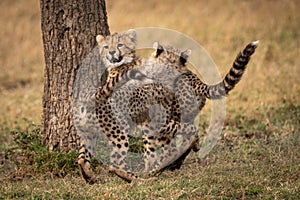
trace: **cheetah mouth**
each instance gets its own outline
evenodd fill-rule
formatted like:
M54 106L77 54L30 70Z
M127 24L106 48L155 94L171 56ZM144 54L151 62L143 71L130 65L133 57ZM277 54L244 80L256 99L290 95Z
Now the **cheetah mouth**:
M110 63L115 63L113 64L121 62L123 58L124 57L120 56L117 58L113 57L110 61L112 62Z

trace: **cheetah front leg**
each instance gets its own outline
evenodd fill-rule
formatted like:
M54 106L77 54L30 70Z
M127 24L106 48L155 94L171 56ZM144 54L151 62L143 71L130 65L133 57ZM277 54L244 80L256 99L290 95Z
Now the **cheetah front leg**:
M86 148L84 143L82 142L81 141L80 150L79 148L78 165L79 167L82 175L86 182L92 184L97 183L95 182L99 182L98 181L94 173L91 168L91 153Z

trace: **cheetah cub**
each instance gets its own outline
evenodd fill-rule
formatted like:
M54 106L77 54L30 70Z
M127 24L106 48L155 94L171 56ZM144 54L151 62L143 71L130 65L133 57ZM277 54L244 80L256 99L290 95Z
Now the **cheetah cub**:
M151 61L155 64L156 69L151 71L159 71L154 79L163 82L167 85L172 88L179 103L180 107L181 118L180 121L184 123L192 124L196 117L204 106L207 99L220 99L225 97L234 87L240 81L250 59L258 45L259 41L255 41L250 43L239 53L234 61L232 66L221 82L213 85L209 85L203 82L197 75L192 72L184 65L179 65L175 62L185 63L188 58L190 50L183 52L171 46L163 46L158 43L154 43L155 52L152 55ZM178 159L168 166L171 169L179 169L185 158L191 150L198 151L199 149L199 143L195 143L195 146L187 148ZM173 59L177 56L181 56L179 60ZM166 78L165 74L171 75ZM148 73L144 73L150 77L151 77Z
M119 67L123 65L133 66L142 64L142 60L136 56L136 31L131 29L123 33L116 33L105 37L100 35L96 36L96 41L97 41L102 64L105 69L103 76L107 75L109 71L114 70L115 67ZM81 124L77 130L81 140L81 143L79 151L78 164L83 177L89 183L94 183L98 181L92 169L90 164L91 158L94 153L98 138L100 137L98 119L96 119L95 105L91 105L87 108L79 107L74 110L75 115L74 119L76 124ZM142 79L145 77L138 77L142 74L135 71L131 71L131 73L126 75L128 78L137 79ZM99 84L103 86L106 79L105 77L101 79ZM104 88L102 92L108 95L106 88ZM93 95L92 99L95 99L95 95ZM88 124L84 123L86 121L90 122ZM113 82L109 82L109 84L114 84ZM98 131L89 131L96 129ZM82 118L81 115L87 116ZM114 75L113 71L111 74Z

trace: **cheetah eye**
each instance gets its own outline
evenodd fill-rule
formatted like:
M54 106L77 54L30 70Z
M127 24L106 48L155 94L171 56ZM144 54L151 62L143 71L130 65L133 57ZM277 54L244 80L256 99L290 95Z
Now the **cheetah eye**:
M124 44L120 43L118 43L117 46L119 48L124 46Z
M103 47L104 49L108 49L108 45L104 45Z

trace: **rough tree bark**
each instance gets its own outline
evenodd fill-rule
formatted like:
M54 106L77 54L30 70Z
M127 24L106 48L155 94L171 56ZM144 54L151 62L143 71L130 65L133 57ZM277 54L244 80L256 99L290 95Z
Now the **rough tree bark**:
M109 35L109 28L107 22L105 0L40 0L41 12L41 25L43 38L45 63L44 82L43 109L43 124L44 128L43 139L43 143L49 146L49 150L56 150L67 151L79 145L79 138L75 130L72 113L72 88L75 78L76 72L81 63L82 59L96 46L95 36L98 34L105 35Z

